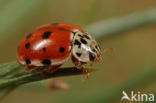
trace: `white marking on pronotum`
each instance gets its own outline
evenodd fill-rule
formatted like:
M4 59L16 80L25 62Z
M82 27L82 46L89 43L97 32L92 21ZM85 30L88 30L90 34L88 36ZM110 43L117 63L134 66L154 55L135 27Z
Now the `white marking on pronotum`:
M74 29L73 32L78 32L79 30L78 29Z
M70 37L71 42L72 41L74 37L74 34L80 30L76 29L73 29L75 30L72 30Z
M93 52L89 46L82 44L81 43L81 48L85 51L93 53Z
M70 35L70 39L72 42L74 35L71 31Z

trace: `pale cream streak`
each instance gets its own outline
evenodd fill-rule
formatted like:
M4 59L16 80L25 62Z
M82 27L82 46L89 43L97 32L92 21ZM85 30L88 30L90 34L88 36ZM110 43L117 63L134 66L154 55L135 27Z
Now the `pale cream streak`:
M71 46L69 46L68 48L69 52L71 50Z
M45 47L46 46L52 42L51 40L41 40L41 41L36 43L36 44L33 48L34 50L38 50Z
M81 43L81 48L85 51L93 53L93 52L89 46L82 44Z
M70 39L72 42L74 35L71 31L70 35Z
M74 29L73 32L78 32L79 30L78 29Z

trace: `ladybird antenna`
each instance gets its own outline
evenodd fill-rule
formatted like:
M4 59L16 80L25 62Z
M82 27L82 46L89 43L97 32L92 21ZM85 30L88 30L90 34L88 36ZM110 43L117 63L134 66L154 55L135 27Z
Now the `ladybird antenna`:
M113 48L107 48L101 51L101 55L105 53L110 50L113 50ZM103 61L103 59L100 55L100 60Z
M113 50L113 48L107 48L103 50L102 49L101 54L103 54L110 50Z

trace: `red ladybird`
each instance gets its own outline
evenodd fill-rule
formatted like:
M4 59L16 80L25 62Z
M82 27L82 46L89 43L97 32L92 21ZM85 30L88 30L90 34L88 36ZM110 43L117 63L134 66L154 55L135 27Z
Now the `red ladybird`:
M93 37L78 26L70 24L60 23L56 23L52 24L49 24L41 26L28 34L21 42L19 46L18 51L17 59L20 64L25 65L27 66L27 70L34 69L31 67L39 67L48 66L50 71L53 71L57 69L71 57L73 62L78 69L82 69L86 77L88 77L87 71L86 70L84 66L84 64L91 62L91 63L96 62L100 60L101 52L101 51L97 43Z

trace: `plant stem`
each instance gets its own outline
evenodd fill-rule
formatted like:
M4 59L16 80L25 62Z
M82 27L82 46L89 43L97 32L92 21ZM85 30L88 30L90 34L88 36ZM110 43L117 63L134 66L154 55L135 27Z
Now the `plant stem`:
M21 70L21 71L11 75L10 76L9 78L1 78L0 81L0 89L4 88L8 86L17 85L17 86L22 84L30 82L37 81L49 78L58 77L67 76L76 75L83 74L82 70L78 69L74 67L65 68L61 68L56 71L52 73L48 73L48 72L44 74L43 73L43 71L30 72L26 72L25 69L26 68L21 68L22 66L20 68L24 70ZM88 68L88 72L93 72L94 70L95 69L89 70ZM6 65L6 68L8 65L10 64ZM44 69L46 68L42 68L42 70ZM41 75L43 74L43 76ZM8 69L9 71L9 68Z
M43 74L43 72L46 68L47 67L41 68L41 71L30 72L26 72L24 67L20 65L16 62L9 62L11 63L4 64L0 66L0 70L2 70L4 74L8 75L6 79L6 77L1 78L0 81L0 98L4 97L7 94L13 89L16 87L26 83L28 83L36 81L44 80L49 78L60 77L67 76L78 75L83 74L82 70L78 69L74 67L65 68L61 68L56 71L52 73L48 73L48 72ZM91 72L95 71L94 69L90 70L91 69L86 69L89 71L87 72ZM13 74L9 73L13 70L18 71L16 72L11 73ZM20 67L20 71L19 69Z
M93 35L98 38L103 37L114 35L118 35L119 33L139 27L149 24L156 23L156 8L151 8L149 9L141 12L137 12L133 13L123 16L114 17L107 20L103 20L98 22L93 23L90 25L86 26L87 31L89 31Z

